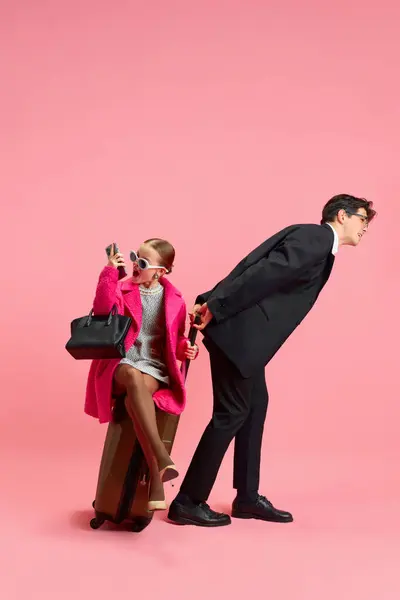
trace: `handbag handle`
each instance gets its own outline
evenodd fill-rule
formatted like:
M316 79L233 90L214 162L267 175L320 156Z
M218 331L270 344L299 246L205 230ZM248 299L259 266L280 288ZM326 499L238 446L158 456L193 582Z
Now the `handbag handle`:
M116 314L117 314L117 309L116 304L114 304L108 316L107 323L106 321L106 326L108 326L111 324L112 316ZM93 308L89 314L86 322L84 326L89 327L92 321L92 318L94 314Z

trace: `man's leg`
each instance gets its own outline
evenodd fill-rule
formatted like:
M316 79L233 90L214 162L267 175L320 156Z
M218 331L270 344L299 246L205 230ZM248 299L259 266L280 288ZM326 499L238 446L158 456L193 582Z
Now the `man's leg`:
M258 494L262 440L265 420L268 404L268 394L265 379L264 369L260 374L254 377L254 383L252 393L250 413L242 428L238 432L235 439L234 466L234 487L237 491L237 496L233 503L232 516L236 518L251 518L268 521L279 522L290 522L294 519L291 514L276 508L263 496Z
M253 382L252 379L244 379L233 365L218 348L213 345L209 344L209 348L214 399L213 413L212 418L205 430L195 452L177 497L171 505L169 516L173 521L181 523L190 523L207 526L225 524L230 521L226 514L225 522L218 518L216 513L207 507L203 510L202 506L208 498L218 473L221 463L230 443L249 415Z
M261 453L264 425L268 404L268 393L265 380L265 372L263 368L260 373L253 378L253 384L251 396L251 403L250 412L244 424L235 436L234 463L234 472L233 487L238 491L238 497L249 500L256 500L258 496Z

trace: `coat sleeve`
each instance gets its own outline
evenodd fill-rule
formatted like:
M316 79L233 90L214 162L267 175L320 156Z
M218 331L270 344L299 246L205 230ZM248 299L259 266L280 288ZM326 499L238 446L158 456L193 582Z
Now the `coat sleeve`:
M202 304L207 302L211 295L213 293L217 286L216 285L213 289L207 292L205 292L197 296L195 303L198 304Z
M215 291L222 283L226 284L236 279L239 275L243 273L248 257L243 258L234 268L224 279L219 282L209 291L203 293L197 296L196 300L196 304L202 304L207 302L213 295ZM254 252L258 251L262 244L254 250Z
M93 304L93 309L95 314L100 315L109 314L114 304L117 304L117 295L118 271L116 268L106 265L100 274L96 290L95 298Z
M266 256L248 268L236 279L227 283L222 282L216 291L208 300L208 307L217 323L222 321L250 307L295 281L312 266L325 260L331 250L332 244L327 235L321 235L319 230L304 227L290 234L275 248Z

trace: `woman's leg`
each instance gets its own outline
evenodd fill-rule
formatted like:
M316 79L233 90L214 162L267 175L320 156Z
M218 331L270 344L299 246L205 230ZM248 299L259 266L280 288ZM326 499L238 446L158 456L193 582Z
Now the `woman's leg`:
M151 376L142 373L129 365L122 365L117 368L114 377L115 381L119 386L123 387L127 394L126 403L129 414L133 413L134 420L138 425L141 431L148 441L148 443L158 463L159 470L173 463L159 435L156 419L155 404L154 406L153 395L159 387L159 382Z
M125 406L134 423L137 436L144 453L150 472L150 500L164 500L164 492L162 482L160 478L160 471L173 463L158 433L153 395L159 387L159 382L149 375L145 375L129 365L122 365L117 368L114 376L115 388L115 394L126 392Z

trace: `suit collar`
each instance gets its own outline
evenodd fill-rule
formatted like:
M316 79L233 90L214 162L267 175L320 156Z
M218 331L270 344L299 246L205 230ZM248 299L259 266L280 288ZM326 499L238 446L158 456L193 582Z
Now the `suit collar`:
M339 237L334 227L329 223L325 223L324 226L327 227L332 230L333 234L333 242L332 249L331 251L334 256L337 254L339 247Z

